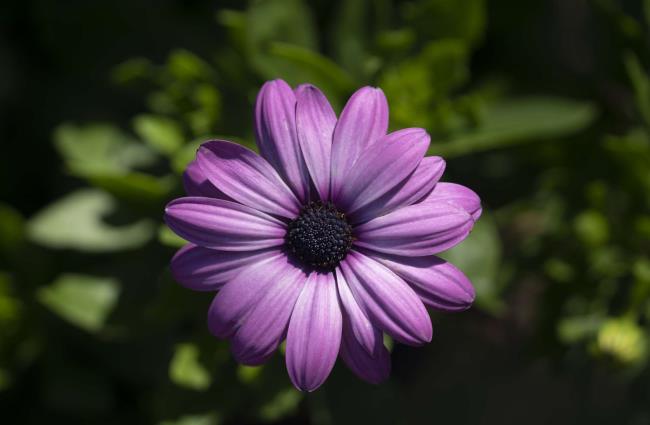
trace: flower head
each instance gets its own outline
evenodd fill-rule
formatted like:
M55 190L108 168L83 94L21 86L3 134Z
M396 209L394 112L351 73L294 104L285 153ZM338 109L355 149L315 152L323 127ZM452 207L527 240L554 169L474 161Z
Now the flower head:
M190 242L173 257L171 266L174 277L186 287L201 291L218 291L208 313L208 326L214 336L230 339L234 357L245 365L263 364L286 338L286 363L291 380L300 390L313 391L326 380L338 356L361 378L373 383L383 381L390 373L390 356L383 344L383 332L403 344L420 345L432 340L432 326L425 305L439 310L460 311L470 307L475 293L468 279L456 267L434 255L463 241L482 212L477 194L460 185L438 182L446 165L441 157L424 157L431 139L423 129L411 128L388 133L388 105L382 90L365 86L352 95L338 119L324 95L313 85L302 85L294 90L282 80L267 81L258 95L255 112L256 137L260 155L237 144L219 140L205 142L183 175L188 197L177 199L166 206L165 221L177 234Z

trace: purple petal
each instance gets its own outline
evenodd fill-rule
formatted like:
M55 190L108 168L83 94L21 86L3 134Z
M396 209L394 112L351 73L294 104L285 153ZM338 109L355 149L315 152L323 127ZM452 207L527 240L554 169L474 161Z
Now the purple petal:
M444 311L462 311L470 307L475 297L475 291L468 278L458 269L450 263L435 256L419 257L406 257L383 254L373 254L372 258L380 262L404 279L415 291L426 304L436 309Z
M197 153L197 162L211 183L233 199L252 208L265 212L289 218L295 217L299 211L300 205L297 199L273 168L262 158L245 147L226 141L210 141L203 144Z
M196 196L230 200L230 198L214 186L208 179L198 164L196 160L193 160L187 167L183 175L183 185L188 196Z
M267 292L268 288L272 286L278 281L290 276L289 271L296 269L288 261L286 254L281 252L276 252L269 258L246 267L221 289L215 297L210 307L208 315L208 325L212 334L221 338L227 338L233 335L251 310Z
M299 86L296 90L296 97L297 101L296 114L297 130L301 148L306 164L315 186L322 201L329 201L332 135L336 124L336 116L326 98L318 88L308 84Z
M413 128L400 130L383 137L380 141L374 144L363 153L345 177L345 183L336 196L331 199L350 215L388 192L411 174L422 160L430 142L430 137L423 129Z
M388 104L385 96L381 89L369 87L363 87L354 93L345 106L335 127L332 143L331 194L335 196L344 185L345 176L364 150L386 134L388 127Z
M309 175L301 153L296 128L296 97L290 86L281 79L265 82L258 95L255 108L255 120L256 140L262 156L269 162L288 184L302 203L309 198Z
M450 248L460 242L469 234L474 222L469 214L456 205L449 203L418 203L395 211L362 224L354 229L357 239L355 245L385 253L407 256L421 256L432 255Z
M372 350L373 356L361 345L355 337L348 321L344 319L341 345L340 350L341 357L349 368L360 378L370 383L377 384L383 381L389 377L391 369L390 354L383 344L383 340L381 332L377 329L373 327L375 345Z
M420 345L431 340L432 336L432 327L430 318L422 302L414 291L403 280L390 270L376 261L358 252L351 251L341 263L341 270L356 300L361 306L374 324L400 342L411 345Z
M287 369L294 386L303 391L313 391L323 383L332 370L338 355L341 340L342 324L342 317L337 295L336 283L332 273L321 273L313 272L307 280L295 305L292 313L287 335L286 358Z
M240 363L250 365L262 364L276 350L280 342L284 339L293 309L307 279L307 275L300 269L287 260L283 273L276 276L272 283L264 289L263 294L247 314L231 340L231 349L236 360Z
M210 198L194 197L178 198L169 203L165 210L165 222L178 235L194 244L208 248L230 251L248 251L283 245L286 231L284 223L268 215L241 204L229 201Z
M244 269L222 288L213 301L208 314L208 324L211 332L216 336L222 338L232 338L232 351L237 361L246 364L259 364L271 356L284 337L293 307L306 279L306 274L283 253L278 253L249 267Z
M273 250L251 251L218 251L197 246L193 244L187 244L176 253L171 261L171 271L175 280L187 288L198 291L216 291L233 278L245 267L272 256L278 252Z
M425 194L429 193L436 184L443 173L445 168L445 162L440 156L424 157L414 172L397 186L376 200L353 213L349 215L349 220L356 224L361 223L388 213L404 206L410 205L421 199Z
M480 197L475 192L468 188L459 184L440 182L434 188L426 197L421 200L421 203L427 203L450 202L459 206L469 213L473 217L474 221L478 220L482 212Z
M353 337L356 338L358 344L364 348L369 354L373 354L373 350L377 347L377 331L355 299L344 277L339 268L336 268L336 278L340 301L346 314L349 327ZM381 332L378 339L382 339Z

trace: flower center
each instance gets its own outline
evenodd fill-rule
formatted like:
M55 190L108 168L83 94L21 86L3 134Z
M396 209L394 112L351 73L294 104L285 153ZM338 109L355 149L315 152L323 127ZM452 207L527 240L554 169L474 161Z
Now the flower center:
M299 215L289 223L286 235L286 245L289 251L303 262L316 267L329 269L335 267L346 255L353 243L352 228L347 222L344 214L340 212L330 203L324 204L319 201L304 206Z

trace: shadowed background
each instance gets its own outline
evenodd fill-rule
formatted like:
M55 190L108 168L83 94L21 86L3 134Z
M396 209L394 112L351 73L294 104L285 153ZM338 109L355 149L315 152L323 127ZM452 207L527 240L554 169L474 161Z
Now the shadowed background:
M529 1L501 0L305 0L219 1L179 0L9 1L0 4L0 419L6 424L156 424L173 425L262 424L650 424L650 375L647 368L650 287L650 1L578 0ZM478 291L475 307L461 314L433 313L433 343L418 349L391 343L394 370L390 379L380 386L365 385L338 362L329 380L314 394L300 394L290 384L280 352L264 367L239 367L228 353L228 343L211 338L204 322L211 295L182 289L169 275L168 261L182 243L162 223L162 210L167 201L182 194L180 175L201 141L219 136L253 147L252 104L263 81L280 77L294 85L308 81L322 87L338 112L354 89L366 84L380 86L389 98L392 128L421 126L432 134L431 153L447 158L445 179L469 186L482 197L485 212L467 241L444 255L468 274Z

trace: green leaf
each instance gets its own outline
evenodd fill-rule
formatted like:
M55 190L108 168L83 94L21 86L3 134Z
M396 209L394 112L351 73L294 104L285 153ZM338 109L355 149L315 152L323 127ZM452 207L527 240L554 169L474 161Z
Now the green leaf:
M38 300L56 314L71 323L90 332L97 332L104 328L106 320L116 304L119 295L120 285L116 279L76 274L63 274L51 285L39 289L37 293Z
M224 9L217 11L217 21L228 30L229 39L236 48L243 51L244 49L246 37L246 13L235 10Z
M469 76L468 65L468 51L466 45L458 40L448 39L428 43L417 57L402 61L395 67L386 69L381 76L379 85L384 89L391 107L391 118L397 126L415 126L430 127L436 125L435 115L444 115L444 109L449 107L449 94L466 82ZM446 128L447 124L442 122L440 126ZM439 119L439 121L448 121L448 119Z
M586 210L578 215L574 220L574 229L579 239L586 245L592 247L603 246L609 238L609 224L606 217L601 212L594 210Z
M266 422L276 422L294 413L297 409L298 405L303 398L301 393L294 388L288 388L277 393L271 401L263 405L260 410L260 418Z
M158 238L159 242L163 245L172 247L179 248L188 243L186 241L177 235L168 227L164 224L159 227Z
M70 124L63 124L56 128L54 135L55 146L63 158L68 169L72 174L81 177L88 177L111 174L123 174L136 167L144 167L152 164L155 160L155 155L145 146L138 143L132 138L114 126L107 124L89 124L82 126L77 126Z
M11 285L11 280L8 274L0 270L0 339L4 333L11 330L13 322L15 322L20 316L22 305L21 301L14 296Z
M131 224L116 226L106 223L105 218L116 212L117 204L114 198L102 191L90 189L83 189L67 195L44 209L31 219L28 224L28 235L31 240L37 243L48 247L62 249L73 249L91 252L109 252L136 248L143 245L152 237L155 230L152 222L148 220L140 220Z
M549 139L565 136L583 129L593 121L596 115L596 108L590 103L566 99L547 97L530 97L526 98L505 100L488 107L479 127L463 134L457 134L449 140L432 143L429 152L449 158L503 147L530 141Z
M252 2L246 13L246 51L253 66L264 78L284 78L293 83L308 81L300 71L295 69L293 64L282 58L275 57L269 53L269 46L274 42L285 42L315 51L317 47L317 37L314 30L316 27L309 9L302 0L258 0Z
M103 189L121 199L125 199L137 203L148 203L158 201L168 197L170 193L176 184L175 178L171 175L160 177L155 177L148 174L136 172L131 172L124 175L97 175L89 179L93 186Z
M155 154L147 147L115 127L104 124L89 124L82 127L64 123L55 130L55 143L65 162L68 169L72 174L86 179L95 186L102 188L119 197L142 202L155 201L167 196L173 188L175 183L171 177L159 178L132 170L152 165L156 159ZM135 123L136 128L151 145L163 150L182 140L179 129L174 130L172 122L156 116L140 116Z
M446 38L458 38L470 44L476 44L483 36L486 20L486 6L484 0L421 0L421 1L405 3L403 13L409 27L415 29L422 40L426 40Z
M8 388L11 384L11 377L9 373L5 370L4 369L0 369L0 392Z
M199 350L194 344L177 344L175 351L169 366L169 375L171 380L179 386L199 391L203 391L209 388L212 379L208 371L203 367L199 361Z
M365 65L367 58L366 46L367 42L365 31L359 30L366 27L368 23L367 20L370 14L368 12L368 0L348 0L339 4L336 18L333 21L333 27L331 32L335 61L357 78L363 78L365 73Z
M491 215L484 210L467 239L455 247L440 256L452 263L465 273L476 289L476 302L478 306L492 313L497 314L503 309L503 302L500 296L500 288L497 281L501 262L501 243L495 221Z
M378 48L387 53L396 55L410 50L414 45L416 36L412 30L407 28L408 29L390 30L384 31L378 34L376 41Z
M176 49L169 54L167 68L172 76L180 80L188 81L197 80L204 80L212 78L214 73L212 67L202 59L190 51L183 49Z
M189 164L189 163L195 159L197 150L198 150L201 144L205 142L204 138L192 141L187 144L175 154L171 162L172 168L177 174L182 174Z
M564 318L559 321L557 331L559 339L566 344L572 344L595 336L603 323L605 319L602 315L595 313L590 315L580 316L575 316Z
M354 80L345 70L341 68L334 62L316 52L300 46L286 43L275 42L270 45L269 54L277 58L282 59L292 66L294 70L300 71L300 78L288 78L290 83L294 85L308 81L322 88L326 93L340 95L355 88L356 84Z
M177 420L171 421L164 421L159 423L159 425L218 425L222 423L221 419L219 415L215 413L206 413L208 414L193 415L189 415L183 416Z
M0 203L0 252L10 252L18 246L20 245L24 238L25 228L24 220L20 213L8 204Z
M166 155L170 155L177 151L183 145L185 138L183 132L179 124L172 119L158 115L143 114L134 118L133 124L136 134L150 146L154 149Z
M650 129L650 79L641 64L637 56L630 52L627 52L624 57L624 61L629 79L631 80L634 91L637 108L646 127L646 128Z
M139 79L150 77L153 72L153 65L147 58L132 58L114 67L111 73L112 80L117 84L122 85L130 83Z
M263 366L255 366L239 365L237 368L237 377L242 383L249 384L257 380L263 370Z
M626 366L630 366L647 361L648 341L648 337L644 329L636 321L626 317L608 318L603 324L599 330L597 338L597 348L600 353L611 356L618 362Z

